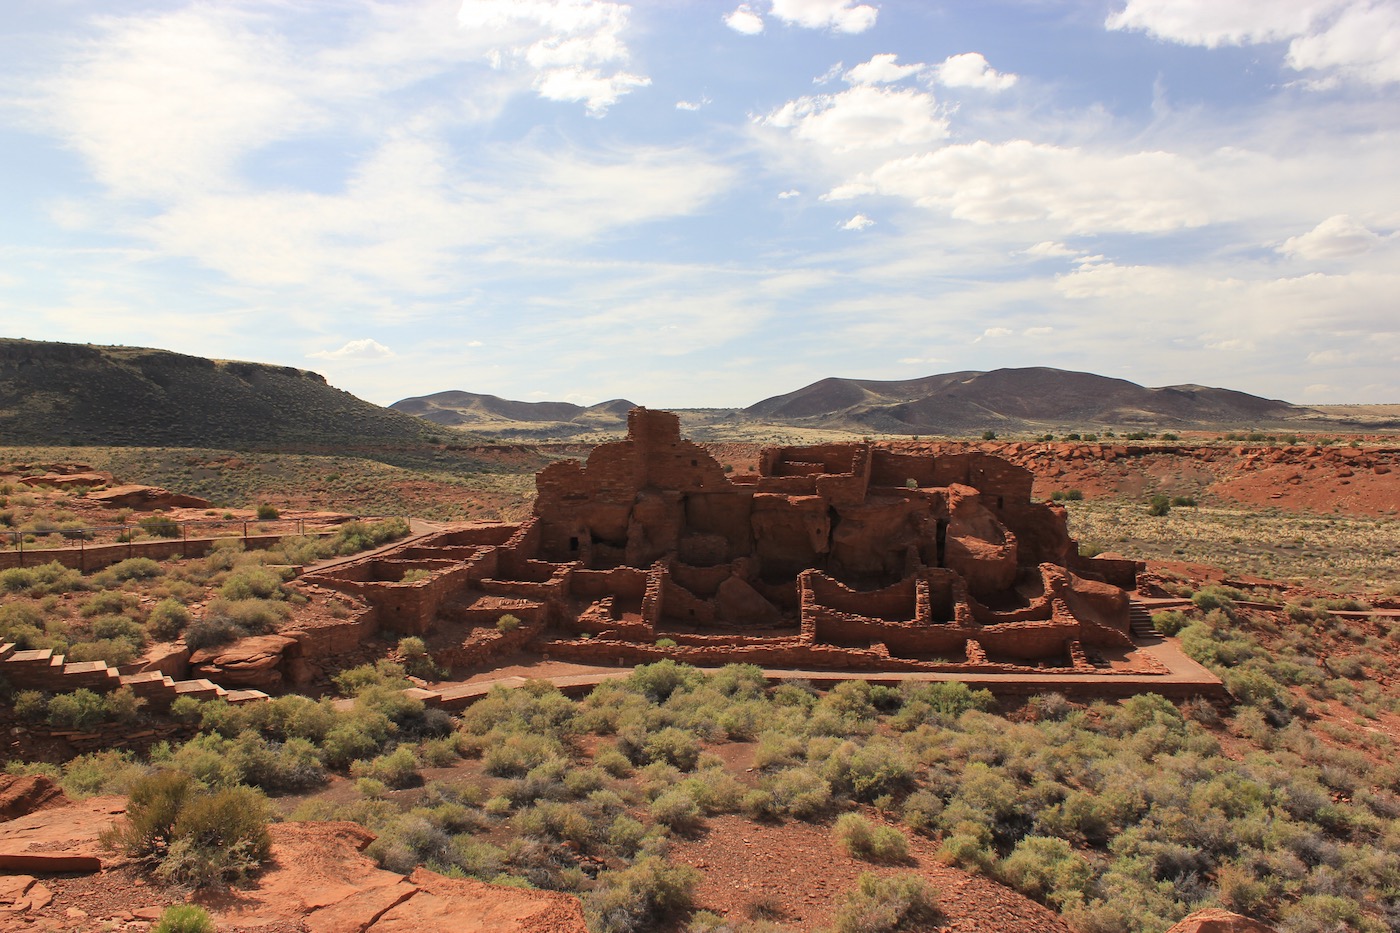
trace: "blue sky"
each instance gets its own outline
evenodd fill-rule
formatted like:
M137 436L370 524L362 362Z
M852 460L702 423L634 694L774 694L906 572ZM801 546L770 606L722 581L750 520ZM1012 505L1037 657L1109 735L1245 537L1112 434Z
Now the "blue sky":
M378 403L449 389L588 404L620 396L655 407L742 406L829 375L894 380L948 371L1043 365L1121 376L1148 385L1200 382L1301 402L1400 402L1400 2L1385 0L1154 0L858 3L854 0L758 0L743 4L574 0L122 0L4 0L0 23L0 335L141 346L314 368L336 385Z

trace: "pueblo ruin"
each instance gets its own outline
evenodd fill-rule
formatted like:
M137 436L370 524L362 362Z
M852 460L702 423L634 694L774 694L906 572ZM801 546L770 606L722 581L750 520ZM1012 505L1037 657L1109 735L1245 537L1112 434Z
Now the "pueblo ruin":
M698 664L749 663L794 669L1026 674L1165 674L1152 658L1109 664L1130 650L1130 596L1138 567L1134 561L1080 558L1061 508L1031 501L1032 472L990 454L910 455L858 442L764 449L757 473L730 475L703 447L682 438L676 414L639 408L630 411L627 439L597 446L585 461L560 461L539 472L533 517L519 525L491 524L444 532L306 576L302 584L352 596L363 608L356 627L423 636L439 665L466 668L527 647L556 659L627 665L667 658ZM505 614L521 621L518 627L497 624Z

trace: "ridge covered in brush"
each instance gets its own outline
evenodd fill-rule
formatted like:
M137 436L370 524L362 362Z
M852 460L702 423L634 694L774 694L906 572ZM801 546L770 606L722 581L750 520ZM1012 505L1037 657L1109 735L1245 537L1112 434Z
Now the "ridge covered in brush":
M0 338L0 437L8 444L228 447L241 448L320 445L387 445L424 442L433 429L420 420L377 406L327 384L323 376L306 370L251 362L213 360L156 349L86 345Z
M1136 425L1176 427L1284 423L1317 414L1309 409L1232 390L1192 385L1147 388L1127 380L1045 367L945 373L911 380L889 381L827 378L786 394L771 397L742 410L744 415L755 420L894 433L953 433L982 428L1022 429L1042 425Z

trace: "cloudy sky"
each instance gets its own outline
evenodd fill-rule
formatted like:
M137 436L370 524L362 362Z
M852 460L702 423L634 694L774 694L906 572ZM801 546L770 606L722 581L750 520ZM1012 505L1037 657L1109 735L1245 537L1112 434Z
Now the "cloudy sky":
M745 405L829 375L896 380L947 371L1042 365L1116 375L1149 385L1201 382L1301 402L1400 402L1400 0L754 0L748 3L572 0L4 0L0 7L0 335L138 346L315 368L336 385L378 403L449 389L590 403L621 396L655 407Z

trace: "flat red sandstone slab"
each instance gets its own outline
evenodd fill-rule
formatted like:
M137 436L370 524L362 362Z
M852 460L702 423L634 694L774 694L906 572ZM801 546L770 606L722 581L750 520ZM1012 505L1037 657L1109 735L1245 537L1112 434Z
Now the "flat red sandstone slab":
M35 812L0 825L0 870L29 873L99 871L103 866L103 859L112 857L99 843L99 835L124 816L126 801L124 797L105 796L91 798L63 807Z

